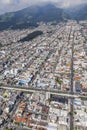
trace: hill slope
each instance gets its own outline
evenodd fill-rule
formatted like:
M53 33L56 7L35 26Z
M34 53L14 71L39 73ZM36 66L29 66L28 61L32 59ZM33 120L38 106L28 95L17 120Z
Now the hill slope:
M87 20L87 5L86 5L79 9L78 13L77 11L77 16L75 16L75 19L80 20Z
M11 28L12 29L19 29L17 28L21 29L30 27L34 27L38 26L37 22L42 22L40 21L47 22L56 21L58 22L63 21L68 18L68 15L65 13L64 13L63 9L58 8L51 4L46 4L48 5L40 6L35 6L29 7L19 11L11 13L7 13L1 16L0 17L0 30Z
M82 5L71 8L65 10L65 11L71 18L72 19L79 20L77 21L82 20L87 20L87 5L82 4Z

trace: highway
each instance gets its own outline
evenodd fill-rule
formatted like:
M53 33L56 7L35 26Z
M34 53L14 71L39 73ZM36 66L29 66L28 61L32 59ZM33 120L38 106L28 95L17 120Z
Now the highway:
M65 92L56 90L46 89L42 89L34 88L26 87L22 86L24 87L18 86L12 86L0 85L0 89L12 90L21 91L22 91L26 93L27 91L27 93L30 92L28 93L39 92L45 92L50 94L57 95L61 97L72 98L80 98L87 99L87 96L81 95L76 93L72 94L69 92Z

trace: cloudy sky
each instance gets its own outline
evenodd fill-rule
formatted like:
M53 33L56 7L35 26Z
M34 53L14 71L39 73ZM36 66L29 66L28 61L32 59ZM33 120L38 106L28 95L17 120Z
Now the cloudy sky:
M87 3L87 0L0 0L0 14L3 13L11 11L19 10L26 7L33 5L42 3L43 2L54 2L62 7L68 7L80 4Z

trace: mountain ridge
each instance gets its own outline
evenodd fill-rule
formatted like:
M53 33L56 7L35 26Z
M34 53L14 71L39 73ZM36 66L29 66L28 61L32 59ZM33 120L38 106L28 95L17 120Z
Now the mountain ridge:
M20 10L16 12L7 13L3 15L0 16L0 30L11 28L11 29L15 29L19 28L20 29L29 27L33 26L32 27L34 26L35 27L39 25L36 23L41 22L42 22L42 21L47 23L48 22L57 21L55 22L60 22L65 20L68 19L69 16L63 11L64 10L56 7L52 4L46 4L48 5L38 6L33 6L26 8L22 10Z
M78 6L76 6L71 8L65 9L65 11L71 18L72 19L79 21L82 20L87 20L87 4L82 4Z
M48 4L40 5L39 5L28 7L18 11L4 14L5 15L0 15L0 30L13 29L24 29L33 27L37 27L39 22L46 22L44 23L51 22L64 22L68 20L69 19L78 20L76 21L83 20L87 20L87 3L85 6L84 4L79 6L74 7L72 8L64 9L57 7L53 4L51 3L46 3Z

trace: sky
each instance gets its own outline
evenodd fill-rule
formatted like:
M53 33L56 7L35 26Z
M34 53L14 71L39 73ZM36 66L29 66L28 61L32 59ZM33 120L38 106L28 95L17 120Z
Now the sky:
M8 12L10 12L22 9L29 6L42 3L47 2L52 2L57 3L55 4L61 7L67 7L65 8L69 7L81 4L86 3L87 3L87 0L0 0L0 14Z

